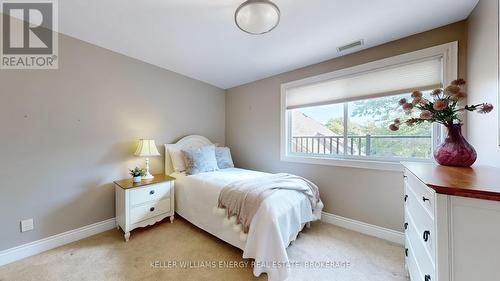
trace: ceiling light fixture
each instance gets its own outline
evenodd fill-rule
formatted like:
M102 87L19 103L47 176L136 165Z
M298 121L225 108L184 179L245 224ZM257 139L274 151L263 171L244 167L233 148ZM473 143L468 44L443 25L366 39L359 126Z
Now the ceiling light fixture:
M255 34L255 35L267 33L274 29L279 24L280 18L280 11L277 5L268 0L247 0L238 7L235 13L235 23L241 30L250 34Z

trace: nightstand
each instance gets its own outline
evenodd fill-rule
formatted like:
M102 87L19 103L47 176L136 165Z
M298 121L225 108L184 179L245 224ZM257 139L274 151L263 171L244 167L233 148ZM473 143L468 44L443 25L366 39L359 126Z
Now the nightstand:
M170 222L173 223L174 217L174 190L175 178L160 174L149 180L143 180L138 183L133 183L132 179L121 180L115 182L116 214L117 228L121 228L125 232L124 236L126 242L130 239L130 231L136 228L152 225L162 220L167 217L170 217Z

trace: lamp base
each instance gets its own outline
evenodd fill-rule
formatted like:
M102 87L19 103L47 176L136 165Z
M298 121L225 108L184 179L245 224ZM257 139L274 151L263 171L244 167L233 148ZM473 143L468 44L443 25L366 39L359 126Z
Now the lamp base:
M151 174L149 170L150 170L149 167L149 158L146 158L146 159L145 163L146 161L145 175L141 177L143 178L141 179L149 180L154 178L153 174L152 176Z

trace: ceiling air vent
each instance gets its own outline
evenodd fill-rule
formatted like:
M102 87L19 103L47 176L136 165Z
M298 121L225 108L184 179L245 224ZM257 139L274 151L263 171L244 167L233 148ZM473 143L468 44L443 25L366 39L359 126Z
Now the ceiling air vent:
M362 46L364 44L363 40L359 40L355 42L352 42L352 43L342 46L341 46L337 48L338 52L342 52L355 47Z

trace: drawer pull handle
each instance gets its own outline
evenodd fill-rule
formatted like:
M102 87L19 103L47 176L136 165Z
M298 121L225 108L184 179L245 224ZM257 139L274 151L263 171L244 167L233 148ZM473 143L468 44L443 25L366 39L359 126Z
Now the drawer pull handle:
M429 199L424 196L422 198L423 202L429 201L430 203L430 199Z
M406 221L404 224L404 228L406 231L408 227L408 223Z
M150 208L150 212L152 212L156 209L153 207L152 207Z
M430 231L427 230L423 232L423 239L426 243L428 240L430 235Z
M148 193L151 195L152 195L156 192L153 190L152 190Z
M408 195L405 195L404 198L405 203L406 202L408 198Z
M408 257L408 248L406 248L405 251L405 256Z
M425 275L424 279L425 277L425 281L431 281L431 279L430 275Z

